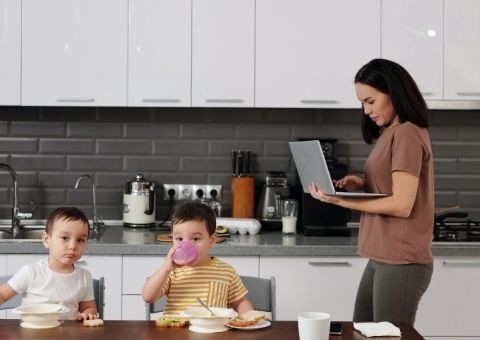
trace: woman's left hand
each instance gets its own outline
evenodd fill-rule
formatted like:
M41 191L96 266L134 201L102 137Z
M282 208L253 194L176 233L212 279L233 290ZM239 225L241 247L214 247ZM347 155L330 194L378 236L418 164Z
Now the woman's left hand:
M308 187L311 195L312 197L321 201L325 203L336 204L338 205L341 202L341 198L334 196L325 194L325 193L317 188L315 183L311 183Z

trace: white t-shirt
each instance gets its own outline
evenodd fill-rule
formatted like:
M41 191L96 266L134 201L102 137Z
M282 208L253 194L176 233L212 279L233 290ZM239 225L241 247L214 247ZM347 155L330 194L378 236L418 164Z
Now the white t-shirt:
M69 312L61 315L61 319L75 319L79 312L78 310L80 302L94 300L93 285L93 280L89 271L79 267L75 267L73 272L69 273L59 273L52 270L48 264L48 259L44 259L32 264L23 266L8 282L11 287L22 297L22 305L37 303L57 303L65 306L69 308Z

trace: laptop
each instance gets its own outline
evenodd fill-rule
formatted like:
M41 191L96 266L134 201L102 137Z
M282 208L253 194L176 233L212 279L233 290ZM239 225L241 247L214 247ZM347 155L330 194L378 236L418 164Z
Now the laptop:
M312 182L316 184L317 188L329 195L337 196L360 197L370 198L387 196L387 194L358 192L348 192L336 191L322 150L320 142L317 140L307 141L289 142L289 144L298 173L305 193L309 193L308 187Z

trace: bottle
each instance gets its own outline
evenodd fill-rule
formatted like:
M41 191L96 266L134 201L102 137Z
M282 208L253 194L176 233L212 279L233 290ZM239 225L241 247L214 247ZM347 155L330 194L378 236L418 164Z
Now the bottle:
M187 240L184 240L179 243L179 247L175 251L172 258L174 263L178 265L183 266L188 265L192 263L196 260L198 253L197 247L195 243Z

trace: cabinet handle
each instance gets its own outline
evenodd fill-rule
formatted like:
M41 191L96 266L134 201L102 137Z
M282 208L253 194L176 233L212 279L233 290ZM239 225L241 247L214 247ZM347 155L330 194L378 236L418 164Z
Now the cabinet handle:
M480 267L480 262L453 262L443 261L443 266L446 267L456 268L473 267Z
M337 100L309 100L304 99L300 100L300 103L305 104L337 104L341 103Z
M339 267L352 267L352 265L350 262L346 261L331 261L325 262L313 261L309 261L308 264L315 267L334 267L332 266Z
M94 98L61 98L57 99L57 102L93 102L95 101Z
M430 97L435 95L435 93L431 92L421 92L422 96L426 97Z
M178 103L182 101L180 99L170 98L144 98L143 97L142 102L149 103Z
M242 99L206 99L205 101L208 103L244 103L244 100Z
M480 96L480 92L457 92L457 95L460 96Z

